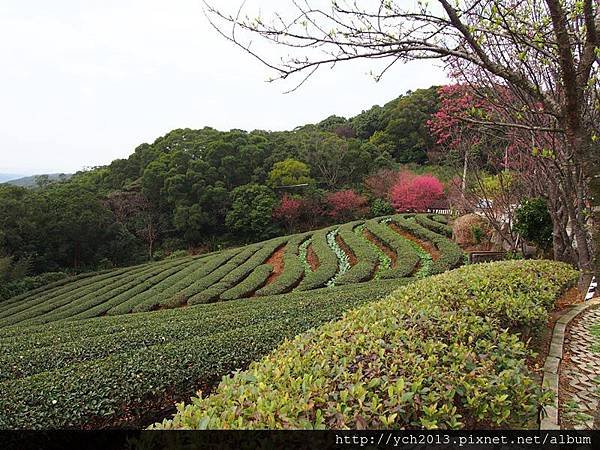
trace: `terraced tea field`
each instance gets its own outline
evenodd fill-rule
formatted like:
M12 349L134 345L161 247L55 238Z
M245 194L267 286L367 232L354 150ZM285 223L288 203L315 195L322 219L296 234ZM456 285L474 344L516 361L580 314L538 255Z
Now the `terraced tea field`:
M411 216L398 216L354 222L303 234L289 236L198 257L186 257L90 275L73 280L64 280L0 303L0 326L21 325L33 325L66 320L77 320L103 316L111 316L244 298L264 296L365 282L374 279L420 277L441 272L457 266L461 260L462 254L458 246L447 238L451 233L449 226L423 215Z
M399 215L350 223L302 234L283 237L243 247L200 256L171 259L139 266L81 276L61 281L0 303L0 428L95 427L145 423L157 419L157 412L179 399L186 399L199 388L208 390L225 374L244 367L268 353L285 339L338 317L346 310L383 297L399 287L416 279L451 269L462 262L461 249L449 239L450 229L441 217Z

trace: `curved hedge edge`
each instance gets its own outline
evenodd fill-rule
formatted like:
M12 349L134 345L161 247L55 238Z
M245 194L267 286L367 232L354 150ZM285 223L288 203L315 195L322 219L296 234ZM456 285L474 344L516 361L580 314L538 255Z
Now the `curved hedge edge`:
M448 238L452 238L453 232L452 228L446 224L440 223L431 219L425 215L416 215L415 219L419 224L428 229L439 234L443 235Z
M311 242L314 250L319 261L319 266L315 272L305 273L304 278L295 290L303 291L311 290L325 286L329 280L334 277L338 270L338 258L330 247L327 241L328 234L336 228L331 226L330 228L322 229L314 233Z
M351 428L437 428L526 427L536 420L538 409L549 402L550 396L542 390L525 361L531 354L516 333L520 327L546 323L549 308L564 289L578 280L578 273L566 264L546 261L511 261L466 267L400 288L385 299L347 312L339 321L329 323L286 342L260 361L251 364L248 370L224 377L212 395L193 399L189 405L180 404L174 418L149 427L166 429L193 428L269 428Z
M269 264L263 264L253 269L255 270L242 281L222 294L220 297L221 300L231 300L248 297L264 284L273 270L273 266Z
M380 273L380 278L388 279L389 278L401 278L409 276L415 271L420 260L418 255L415 251L412 246L407 243L407 240L400 236L388 227L375 220L369 220L365 222L367 228L375 237L381 241L396 253L397 258L395 267Z
M440 257L431 264L431 274L438 274L457 267L462 264L463 258L463 253L461 248L454 242L445 237L423 227L416 222L414 218L408 218L402 214L391 217L391 221L402 229L419 238L432 242L440 252Z
M283 271L275 281L267 285L256 291L255 295L260 296L264 296L280 294L288 292L296 287L301 281L305 272L305 268L299 256L300 246L309 241L309 235L301 235L291 238L286 247L283 262Z

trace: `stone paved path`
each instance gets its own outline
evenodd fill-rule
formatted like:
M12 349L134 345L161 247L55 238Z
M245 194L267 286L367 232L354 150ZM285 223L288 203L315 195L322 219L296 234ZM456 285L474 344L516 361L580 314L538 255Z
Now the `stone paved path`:
M579 319L572 324L566 343L566 347L570 355L570 363L565 367L561 369L561 382L565 394L562 401L561 428L594 429L594 421L598 411L600 398L600 306L583 312Z

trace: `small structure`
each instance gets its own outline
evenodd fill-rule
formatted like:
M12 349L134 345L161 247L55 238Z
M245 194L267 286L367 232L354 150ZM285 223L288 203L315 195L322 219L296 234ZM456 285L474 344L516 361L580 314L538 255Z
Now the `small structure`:
M473 251L475 252L470 252L468 256L470 264L504 260L506 257L506 252L492 251Z

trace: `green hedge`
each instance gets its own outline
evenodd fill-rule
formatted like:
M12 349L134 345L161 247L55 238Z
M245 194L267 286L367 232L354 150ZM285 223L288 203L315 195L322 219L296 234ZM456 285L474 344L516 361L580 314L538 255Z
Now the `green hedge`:
M221 300L232 300L247 297L263 286L267 279L273 271L273 266L269 264L262 264L254 269L250 275L239 283L228 290L221 295Z
M81 427L98 417L108 420L135 413L135 406L149 399L161 399L166 391L189 397L200 384L209 385L230 371L246 367L249 362L260 358L286 338L335 318L348 308L385 296L406 281L400 280L394 283L365 283L359 286L348 286L245 300L215 303L198 307L98 318L26 328L9 327L0 339L3 351L0 357L0 374L11 373L0 385L0 429L27 429ZM43 347L36 348L36 341Z
M69 281L69 277L67 273L61 272L49 272L38 275L25 277L17 280L6 282L0 284L0 304L9 299L21 295L26 294L31 295L32 292L40 288L48 289L49 285L58 285L66 283Z
M0 325L4 326L22 322L29 323L43 323L68 317L77 313L81 308L86 309L89 305L89 300L94 302L98 299L106 300L128 289L136 287L139 279L155 276L167 270L177 270L182 265L190 262L190 258L183 259L139 266L126 270L119 270L110 276L99 277L92 283L74 283L66 286L70 286L74 289L70 291L68 289L59 295L46 297L41 301L23 299L20 303L31 304L18 312L0 320Z
M415 236L424 240L432 242L440 252L440 257L432 263L431 270L432 274L438 274L457 267L462 263L463 257L463 253L461 249L457 244L443 236L425 228L417 223L414 218L401 215L396 215L391 218L394 223L404 230Z
M433 220L429 218L429 217L425 215L420 214L415 216L415 219L417 223L430 230L445 236L451 238L453 233L452 228L446 224L441 223Z
M337 277L336 284L339 285L364 282L372 278L377 267L379 260L378 254L374 251L370 243L365 239L360 237L354 230L355 227L360 226L363 222L359 221L346 224L340 227L339 232L340 237L352 252L356 258L356 264L349 269L346 273Z
M330 247L327 241L327 234L336 228L327 228L315 232L312 237L311 241L313 249L319 261L319 266L315 271L306 272L304 278L296 289L301 291L310 290L325 286L336 274L338 270L338 259L336 255Z
M397 258L395 267L387 271L380 273L380 278L400 278L410 276L413 272L419 262L419 256L414 249L406 239L396 233L388 227L373 219L366 221L366 228L378 239L390 248L396 254Z
M255 268L262 264L272 255L275 250L286 242L287 238L279 238L261 243L259 249L243 263L235 267L228 267L227 272L218 282L207 289L197 294L188 300L189 305L206 303L217 300L227 291L233 288L253 272Z
M566 287L576 283L579 274L567 265L546 261L512 261L470 266L417 282L399 289L385 300L350 311L339 321L330 323L288 341L260 362L253 363L248 370L224 378L213 395L194 399L186 406L180 404L173 420L157 424L153 428L333 428L337 429L376 428L450 428L535 427L538 409L549 402L550 393L543 393L537 380L526 364L531 352L516 332L523 327L543 323L548 317L547 309Z
M306 234L293 236L287 244L285 249L283 261L283 272L271 283L256 291L256 296L266 296L279 294L288 292L298 285L304 276L305 268L299 256L299 248L307 239L311 235Z
M100 306L101 312L110 311L111 306L127 301L133 304L146 292L154 290L156 286L160 286L164 283L168 283L170 278L188 267L197 263L188 258L170 261L165 261L165 264L153 265L143 272L132 273L107 286L93 286L97 289L84 296L73 297L69 303L41 317L37 317L29 323L41 323L68 318L81 314L89 314L91 309Z
M132 270L136 270L142 266L125 268L98 273L91 276L80 277L74 277L66 283L58 282L59 286L54 288L49 286L45 288L40 288L35 290L0 303L0 319L23 312L28 309L36 307L49 299L64 296L75 295L83 291L92 284L100 282L105 282ZM149 266L149 263L143 266Z
M435 214L431 214L427 216L430 218L430 219L439 223L448 225L448 217L443 215Z

